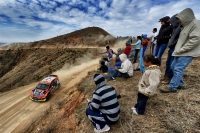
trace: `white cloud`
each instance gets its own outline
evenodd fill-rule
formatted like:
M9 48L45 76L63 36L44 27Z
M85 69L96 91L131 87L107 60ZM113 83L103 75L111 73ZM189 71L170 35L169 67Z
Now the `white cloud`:
M107 8L107 5L105 1L101 1L99 4L99 8L100 7L103 9Z
M117 36L135 36L143 34L141 33L146 33L150 35L153 28L160 28L160 23L157 21L164 16L168 15L171 16L181 11L186 8L192 8L197 18L200 19L200 1L182 0L176 1L176 0L168 2L162 3L158 0L159 1L144 0L146 1L136 0L113 0L111 4L108 4L111 0L103 0L99 2L94 0L89 0L85 1L81 0L37 0L28 1L24 0L0 0L0 15L0 34L1 40L5 41L9 41L11 36L15 41L25 41L30 40L30 41L42 39L68 33L78 29L84 28L90 26L97 26L103 28L111 34ZM13 28L12 24L15 26L19 24L19 27ZM58 4L57 2L61 3L63 4ZM11 26L8 26L8 22ZM21 37L24 35L23 39ZM8 27L3 28L4 26ZM21 28L23 25L23 29Z
M89 8L88 6L88 12L93 14L94 13L95 13L97 9L94 7L90 6Z

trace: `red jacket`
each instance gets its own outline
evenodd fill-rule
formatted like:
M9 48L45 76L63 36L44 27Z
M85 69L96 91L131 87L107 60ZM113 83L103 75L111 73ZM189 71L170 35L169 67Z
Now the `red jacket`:
M148 45L148 41L151 40L149 38L145 38L142 43L142 46L147 46Z
M131 46L129 45L127 46L126 47L124 51L124 54L128 55L126 56L130 55L131 51Z

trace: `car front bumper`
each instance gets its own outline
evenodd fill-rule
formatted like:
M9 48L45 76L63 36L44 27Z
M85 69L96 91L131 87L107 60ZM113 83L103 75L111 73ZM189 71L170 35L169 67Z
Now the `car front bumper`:
M46 98L39 99L35 97L32 98L30 95L30 99L33 101L38 102L46 101Z

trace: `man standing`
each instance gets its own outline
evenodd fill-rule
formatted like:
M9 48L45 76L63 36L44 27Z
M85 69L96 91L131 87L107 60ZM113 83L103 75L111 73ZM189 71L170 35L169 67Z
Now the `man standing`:
M179 38L174 51L173 53L174 59L171 65L171 67L173 71L173 76L168 86L160 90L164 93L172 92L176 92L178 88L179 89L183 89L184 88L183 75L185 69L188 65L195 57L199 57L200 55L200 21L196 19L193 12L190 8L186 8L177 15L176 17L179 23L184 27L180 34Z
M169 50L168 51L168 55L166 63L166 68L164 77L162 82L160 83L165 84L169 84L170 81L173 76L173 73L171 67L172 62L174 58L174 56L172 56L172 54L174 51L174 49L178 41L180 32L181 32L181 27L176 17L177 13L176 15L174 15L169 19L171 20L169 20L172 26L173 26L173 30L170 41L169 40L168 46Z
M173 30L172 26L171 26L169 21L170 17L168 16L162 18L158 21L161 22L161 27L158 34L156 38L157 39L157 43L156 48L154 54L154 55L160 59L160 63L161 61L162 56L166 49L168 45L169 40L171 36L172 30Z
M153 34L151 37L151 41L150 50L150 54L153 54L154 56L154 47L157 43L156 37L157 35L157 28L153 28L153 32L152 30Z

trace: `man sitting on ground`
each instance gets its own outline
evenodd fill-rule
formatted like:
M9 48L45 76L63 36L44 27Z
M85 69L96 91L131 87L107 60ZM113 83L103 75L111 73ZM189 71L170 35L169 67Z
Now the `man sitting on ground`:
M115 66L115 68L114 72L110 75L105 76L105 79L108 79L108 81L111 80L115 80L116 77L120 77L129 78L132 76L133 76L133 66L130 60L128 59L126 54L122 54L120 55L119 56L119 57L122 63L121 66L121 68Z

